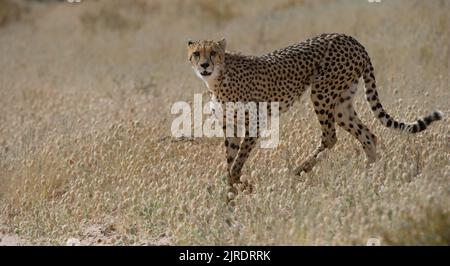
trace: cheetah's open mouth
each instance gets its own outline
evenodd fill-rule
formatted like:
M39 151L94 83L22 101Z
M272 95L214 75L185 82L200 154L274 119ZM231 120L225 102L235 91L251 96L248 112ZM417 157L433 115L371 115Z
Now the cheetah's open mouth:
M199 73L203 76L207 76L211 75L211 72L203 71Z

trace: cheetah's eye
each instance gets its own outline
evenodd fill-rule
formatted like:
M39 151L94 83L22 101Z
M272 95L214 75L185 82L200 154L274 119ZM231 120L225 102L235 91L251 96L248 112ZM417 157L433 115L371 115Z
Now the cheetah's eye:
M199 57L200 56L200 52L198 51L197 51L192 54L196 57Z
M216 54L216 52L215 51L211 51L210 54L211 56L215 56Z

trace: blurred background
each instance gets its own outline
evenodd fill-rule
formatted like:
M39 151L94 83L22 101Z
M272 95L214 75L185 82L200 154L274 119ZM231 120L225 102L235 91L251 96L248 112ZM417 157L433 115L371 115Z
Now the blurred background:
M196 0L83 0L79 3L53 0L0 0L0 229L6 234L14 234L34 243L62 244L73 235L86 243L145 244L365 244L365 239L374 235L399 244L418 242L448 243L449 162L448 119L414 140L383 129L370 112L360 90L357 105L365 122L381 139L380 152L384 158L374 171L377 180L366 185L360 178L364 173L364 156L359 145L343 132L339 133L342 141L321 167L304 183L286 185L290 164L297 165L318 144L319 130L307 96L283 118L281 147L274 151L257 151L248 164L246 174L261 187L257 196L236 199L243 208L223 217L226 207L222 205L220 183L225 172L222 141L214 139L191 142L173 142L170 135L171 116L170 107L174 101L191 101L194 93L204 92L204 85L194 76L186 57L186 39L227 39L228 49L248 54L260 55L325 32L338 32L352 35L366 47L374 65L382 101L392 116L411 121L436 108L448 114L450 93L449 86L450 0L381 0L378 4L360 0L278 0L218 1ZM390 195L380 201L373 193L382 189ZM438 224L426 225L421 222L430 220L430 214ZM409 218L412 227L402 227ZM329 186L337 190L331 194ZM310 211L311 204L318 208Z

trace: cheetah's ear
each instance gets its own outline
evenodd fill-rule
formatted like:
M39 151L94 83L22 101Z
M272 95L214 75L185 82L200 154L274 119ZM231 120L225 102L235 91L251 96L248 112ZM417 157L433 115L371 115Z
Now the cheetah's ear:
M189 47L193 45L194 43L194 41L190 39L187 41L187 46Z
M222 39L218 42L218 43L221 48L225 51L226 45L226 39L224 38Z

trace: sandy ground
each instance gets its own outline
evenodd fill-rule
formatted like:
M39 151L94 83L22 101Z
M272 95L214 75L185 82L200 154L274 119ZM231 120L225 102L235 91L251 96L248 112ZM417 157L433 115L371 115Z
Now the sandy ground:
M79 236L68 238L65 244L68 246L82 246L101 245L105 245L105 246L118 244L122 241L119 235L115 232L116 230L113 226L93 225L89 225L84 228L82 233ZM21 246L33 244L28 241L18 236L19 235L9 234L4 231L0 230L0 246ZM158 245L158 246L165 245L171 245L171 241L170 238L162 234L159 239L145 239L137 241L135 245L149 246Z
M19 246L24 245L25 241L17 236L15 235L5 235L0 233L0 246Z
M27 241L26 241L18 236L17 235L9 234L6 232L5 227L0 226L0 246L17 246L26 245Z

